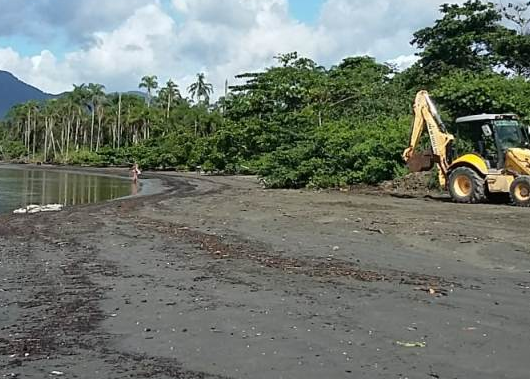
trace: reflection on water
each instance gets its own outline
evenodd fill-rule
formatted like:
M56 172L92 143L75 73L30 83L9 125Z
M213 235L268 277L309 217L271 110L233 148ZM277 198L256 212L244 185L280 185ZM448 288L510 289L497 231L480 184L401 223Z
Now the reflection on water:
M137 193L138 188L128 180L112 177L92 175L59 171L53 171L22 169L0 168L0 213L5 213L32 204L44 205L49 204L61 204L65 206L94 203L126 196Z

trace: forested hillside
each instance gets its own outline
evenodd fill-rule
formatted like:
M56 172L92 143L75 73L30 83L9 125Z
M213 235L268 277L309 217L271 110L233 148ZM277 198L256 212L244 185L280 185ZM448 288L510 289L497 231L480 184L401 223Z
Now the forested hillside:
M203 74L198 74L196 83L186 89L180 89L171 81L159 84L156 76L145 76L139 87L147 92L146 98L133 95L105 94L105 86L98 84L79 85L62 97L41 103L31 102L14 106L1 126L0 153L3 159L22 159L59 163L101 165L123 165L137 161L142 168L195 170L198 165L204 170L228 173L258 173L269 187L335 187L358 183L376 183L405 173L400 153L406 146L412 115L412 101L418 89L429 89L439 105L446 120L465 114L489 112L515 112L530 121L530 66L529 3L502 7L492 3L471 0L462 5L445 5L441 7L441 17L434 25L420 30L413 36L412 44L418 48L419 61L403 73L370 57L350 57L329 68L293 53L279 55L275 66L256 73L243 73L237 77L241 85L231 87L217 102L211 103L213 89Z

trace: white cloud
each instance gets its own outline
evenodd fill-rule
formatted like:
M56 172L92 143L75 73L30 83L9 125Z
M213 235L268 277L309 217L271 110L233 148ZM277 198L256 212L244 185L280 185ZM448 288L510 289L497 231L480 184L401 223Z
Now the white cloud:
M179 26L175 41L175 48L180 56L193 58L193 62L187 62L189 70L203 70L208 72L211 78L219 86L225 79L232 78L235 74L250 70L257 70L273 63L273 57L279 53L297 51L304 55L316 57L325 55L333 43L321 29L308 26L289 17L288 4L286 0L230 0L221 4L230 10L218 14L218 18L214 17L214 11L223 12L215 6L216 0L175 0L176 8L188 17L186 22ZM234 15L238 15L236 24L227 21ZM189 63L201 62L195 65Z
M410 67L415 63L418 61L419 57L415 55L402 55L398 57L387 61L387 63L388 63L396 67L398 71L402 71Z
M370 0L326 0L321 12L319 24L333 40L339 43L330 59L335 60L350 54L366 54L374 56L383 61L390 60L402 55L411 55L416 51L410 44L414 32L424 27L432 25L434 20L439 16L439 5L449 2L462 3L462 0L455 1L445 0Z
M23 80L51 92L60 92L71 88L71 83L98 82L106 84L109 90L126 90L136 88L139 78L147 74L157 74L162 82L170 78L178 80L182 90L190 83L197 72L205 72L220 92L224 81L241 72L257 70L272 64L275 54L296 51L326 65L334 64L344 57L359 54L370 54L382 61L391 61L402 68L414 62L413 49L409 44L413 31L432 23L437 15L437 9L442 0L421 1L413 0L326 0L316 25L307 25L290 17L288 0L173 0L171 11L159 0L136 1L116 0L112 2L99 3L97 14L103 14L106 6L114 14L121 14L123 19L114 20L112 29L92 26L90 34L91 45L77 48L60 58L45 50L35 57L23 57L12 48L0 49L0 69L11 71ZM80 9L85 17L90 17L90 7L82 5ZM94 4L94 0L77 0L76 3ZM120 4L131 6L126 13ZM177 17L171 17L176 11Z

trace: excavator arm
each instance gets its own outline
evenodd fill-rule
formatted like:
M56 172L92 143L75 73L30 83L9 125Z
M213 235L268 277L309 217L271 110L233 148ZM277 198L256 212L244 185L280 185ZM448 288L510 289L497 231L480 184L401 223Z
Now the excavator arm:
M432 158L438 167L439 179L440 185L445 188L447 180L447 174L449 166L448 145L454 140L454 136L448 132L439 115L436 108L427 91L420 91L416 96L414 107L414 112L415 116L411 132L409 145L403 154L403 158L410 166L410 162L416 157L415 151L426 127L429 135L432 152L431 160Z

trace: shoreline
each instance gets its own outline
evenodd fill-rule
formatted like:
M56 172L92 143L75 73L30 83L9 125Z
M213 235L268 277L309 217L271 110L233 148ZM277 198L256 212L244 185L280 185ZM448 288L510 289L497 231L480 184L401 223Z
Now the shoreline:
M60 165L55 165L21 164L0 162L0 168L3 168L17 170L24 170L55 171L71 173L76 174L80 173L82 174L102 176L112 177L121 179L130 178L128 174L129 170L127 168L99 167Z

